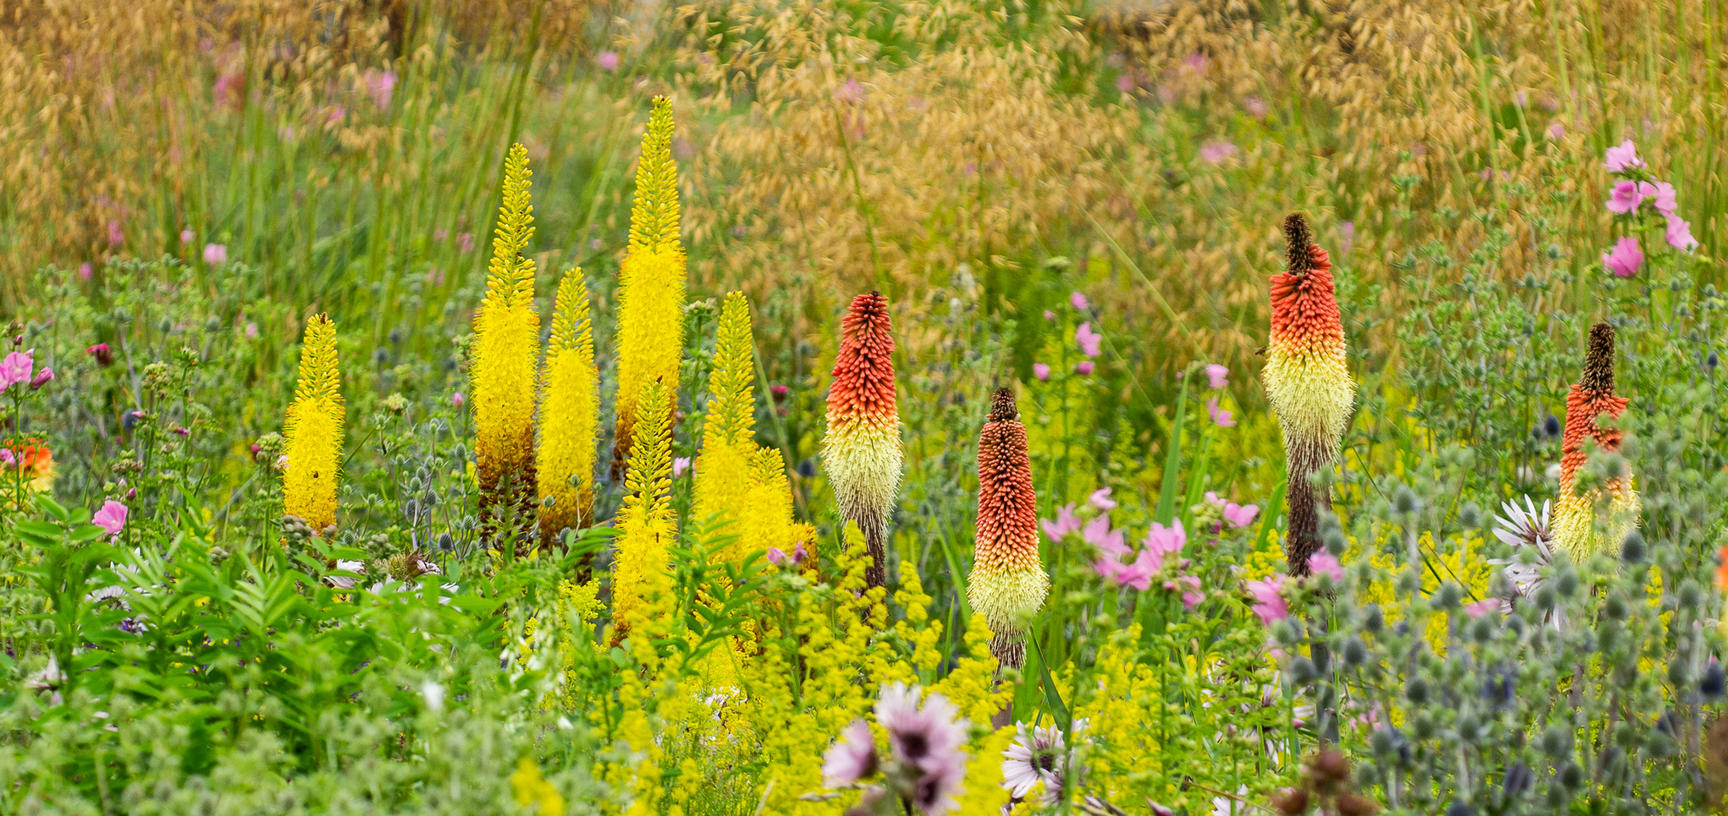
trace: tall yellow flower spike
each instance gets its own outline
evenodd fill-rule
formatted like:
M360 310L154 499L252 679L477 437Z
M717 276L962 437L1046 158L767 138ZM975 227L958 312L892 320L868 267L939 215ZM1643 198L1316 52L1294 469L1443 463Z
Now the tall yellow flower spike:
M702 444L695 463L694 512L696 519L706 519L714 515L729 516L742 523L741 505L750 483L746 476L754 441L754 353L748 305L741 293L733 292L726 297L717 332L716 348L709 382L709 397L705 410ZM725 531L742 539L747 535L741 524Z
M535 265L524 253L534 231L530 193L530 176L525 148L517 143L510 148L505 161L501 201L485 298L476 313L471 377L482 534L490 540L500 535L499 523L508 519L521 538L527 539L536 497L534 449L534 400L527 398L536 388L539 323L533 300Z
M624 469L634 437L634 426L644 409L638 401L647 383L663 383L662 400L675 400L683 341L683 313L686 285L685 255L679 239L680 219L676 168L670 152L674 126L670 101L664 97L656 97L643 139L637 173L628 247L618 275L618 374L616 442L610 469L615 479Z
M546 546L558 542L561 531L586 527L592 520L599 411L599 387L589 310L589 297L580 268L575 268L562 279L556 297L552 330L541 379L540 434L537 469L540 504L539 515L541 540Z
M670 407L665 388L658 382L649 382L640 396L642 415L635 425L626 479L628 494L619 513L619 530L613 588L614 604L613 644L621 643L630 630L641 626L640 615L648 610L651 597L671 591L673 580L667 571L668 550L676 534L677 520L671 508Z
M284 427L286 466L283 477L285 515L301 518L316 532L334 526L345 409L341 395L335 329L327 315L317 314L307 323L300 359L295 397L288 410Z

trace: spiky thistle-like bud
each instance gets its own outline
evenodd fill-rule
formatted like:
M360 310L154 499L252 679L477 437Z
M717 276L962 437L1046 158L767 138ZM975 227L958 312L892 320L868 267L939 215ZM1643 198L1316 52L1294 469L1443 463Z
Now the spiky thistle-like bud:
M865 537L870 561L865 570L867 586L884 586L886 575L886 544L893 506L901 479L902 453L893 361L894 342L886 298L876 291L855 297L843 321L841 342L832 374L833 380L827 400L826 431L822 444L822 459L844 520L856 522Z
M993 636L990 648L1003 666L1017 668L1024 664L1024 633L1031 617L1040 609L1050 583L1039 558L1037 518L1026 431L1020 420L1013 391L1002 387L994 393L989 417L981 432L977 460L979 483L975 559L968 583L968 598L974 610L985 616Z
M677 520L671 506L670 403L660 382L649 382L641 395L642 414L635 426L625 483L627 493L618 517L619 535L613 586L614 644L620 642L629 630L640 623L636 618L647 608L653 597L670 592L673 580L668 572L668 553L677 533Z
M313 315L306 326L299 364L295 398L288 409L284 425L284 454L288 458L283 473L284 515L301 518L316 534L335 524L345 410L340 388L335 329L327 314Z
M1628 408L1629 399L1614 395L1614 329L1607 323L1596 323L1590 331L1585 364L1579 381L1568 392L1566 421L1562 439L1561 485L1554 520L1554 542L1580 562L1599 552L1618 554L1623 540L1637 526L1642 508L1630 472L1608 480L1609 508L1603 525L1598 525L1596 507L1600 494L1596 488L1580 488L1577 475L1588 459L1587 440L1602 452L1618 452L1623 432L1600 421L1602 417L1617 418Z
M476 468L479 484L482 535L492 540L502 532L498 525L507 521L524 540L530 532L536 500L534 402L528 395L535 394L540 323L534 304L535 264L523 254L534 232L526 149L517 143L510 148L505 161L500 206L484 299L476 312L471 371L471 389L476 436Z
M1315 485L1313 474L1333 467L1353 404L1355 387L1347 367L1346 346L1328 253L1312 242L1306 222L1300 214L1292 214L1284 220L1288 269L1270 279L1271 325L1263 378L1270 405L1279 420L1287 458L1287 495L1289 514L1286 554L1291 575L1308 575L1308 559L1322 547L1318 529L1320 511L1331 509L1329 490Z
M540 536L543 545L550 546L558 542L561 531L586 527L592 522L599 413L599 387L589 309L589 296L579 267L565 275L557 291L550 339L542 371L537 466Z
M628 248L619 271L617 349L618 358L617 425L611 468L614 479L623 471L634 436L633 427L643 409L638 400L648 382L662 383L664 400L675 401L682 352L686 282L685 254L679 239L680 219L676 168L670 152L674 129L670 100L656 96L642 143L637 169Z

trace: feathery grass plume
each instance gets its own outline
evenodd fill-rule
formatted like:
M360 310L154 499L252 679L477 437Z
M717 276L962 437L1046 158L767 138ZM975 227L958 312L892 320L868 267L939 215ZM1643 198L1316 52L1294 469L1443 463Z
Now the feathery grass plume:
M530 534L536 495L534 451L534 400L529 397L536 389L539 323L533 300L535 264L523 254L534 232L526 149L520 144L512 145L505 160L500 207L484 300L476 312L471 374L482 535L490 540L500 535L499 523L509 518L523 540Z
M305 330L294 400L288 409L284 427L284 453L288 459L283 475L284 513L304 520L313 531L320 532L335 525L345 409L341 395L335 329L327 314L313 315Z
M1622 415L1630 401L1614 394L1614 329L1607 323L1596 323L1590 330L1585 362L1580 381L1572 386L1567 396L1567 412L1562 443L1561 481L1553 528L1555 542L1576 560L1584 561L1597 552L1618 555L1623 540L1637 526L1642 507L1629 472L1607 480L1609 506L1604 525L1597 525L1596 505L1601 493L1595 488L1579 488L1578 473L1587 460L1586 438L1600 451L1612 453L1620 449L1623 433L1616 427L1605 427L1598 421L1604 414L1612 419Z
M855 297L843 321L841 342L832 374L833 380L827 400L826 432L822 444L822 458L844 520L855 521L865 536L870 562L866 569L867 586L884 586L886 575L886 543L893 505L901 479L902 453L893 361L894 342L886 297L875 291Z
M540 541L547 546L557 543L562 530L586 528L592 520L599 411L599 387L589 310L589 296L579 267L566 274L558 287L550 339L541 377L540 433L536 467L539 492Z
M1330 469L1335 461L1353 404L1355 386L1346 365L1346 347L1328 253L1311 240L1308 226L1300 214L1291 214L1284 220L1289 269L1270 278L1271 326L1263 377L1269 401L1279 421L1286 450L1289 524L1285 550L1290 574L1298 576L1309 574L1308 559L1322 547L1317 527L1321 510L1331 510L1330 490L1314 485L1313 473Z
M623 640L630 630L641 622L635 619L649 607L649 598L671 591L672 578L668 572L668 551L676 534L676 519L671 506L670 407L665 388L657 381L646 384L640 397L643 412L635 426L625 484L628 492L618 517L619 533L613 589L614 628L611 640L615 645Z
M676 168L670 153L674 127L670 100L656 96L642 143L637 171L628 247L619 271L617 349L618 373L616 442L610 467L614 479L624 471L635 434L633 428L644 408L638 402L646 384L658 381L665 386L662 399L675 401L683 340L683 313L686 285L685 255L679 237L680 212Z
M979 484L975 558L968 584L968 599L975 611L983 615L992 632L991 650L1003 667L1020 668L1025 662L1025 627L1044 602L1050 584L1038 553L1038 526L1025 427L1020 421L1013 390L1000 387L993 396L989 417L982 429L977 457Z

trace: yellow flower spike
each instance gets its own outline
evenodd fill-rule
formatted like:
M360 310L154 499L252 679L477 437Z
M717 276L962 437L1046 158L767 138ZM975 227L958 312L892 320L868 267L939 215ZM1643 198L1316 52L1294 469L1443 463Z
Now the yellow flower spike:
M500 209L489 270L486 295L476 314L471 374L482 535L494 541L503 533L498 524L508 521L523 540L528 537L536 498L534 448L534 401L524 397L535 392L540 323L533 303L535 264L523 254L534 232L526 149L518 143L510 148L505 160Z
M550 816L565 814L565 802L554 786L544 778L537 764L531 758L523 757L520 761L517 769L510 778L515 800L520 805L541 816Z
M1355 385L1347 369L1346 347L1329 257L1325 250L1312 242L1308 226L1300 214L1290 214L1284 224L1288 254L1288 270L1270 278L1271 322L1263 379L1271 408L1279 420L1286 450L1289 527L1286 555L1290 575L1301 576L1309 574L1308 559L1322 548L1318 528L1320 511L1331 511L1330 492L1313 484L1312 474L1332 469L1354 401Z
M636 627L655 596L663 596L672 589L672 579L667 570L668 550L676 534L677 520L671 509L670 408L665 389L659 382L650 382L640 394L643 413L636 426L626 478L627 495L619 514L619 532L613 590L614 602L614 629L611 642L618 644Z
M592 521L599 412L599 386L589 310L589 296L579 267L565 275L557 292L551 334L541 378L540 433L537 457L540 539L547 547L559 542L562 530L586 528Z
M719 323L705 411L702 446L696 458L693 504L696 519L706 519L716 514L733 516L736 523L724 531L739 538L731 550L745 550L744 540L753 537L745 498L751 483L746 477L754 449L754 353L748 305L741 293L733 292L726 297Z
M661 400L675 400L683 342L683 312L686 284L685 254L679 239L680 216L676 167L670 154L674 127L669 99L656 97L643 139L637 171L628 249L619 271L617 348L618 360L617 423L611 470L615 479L625 468L634 438L634 427L644 410L639 401L646 384L660 381L665 387Z
M286 465L283 476L284 514L302 519L317 533L335 524L345 408L340 391L340 377L337 358L335 328L326 314L312 316L305 330L295 397L288 410L284 426Z

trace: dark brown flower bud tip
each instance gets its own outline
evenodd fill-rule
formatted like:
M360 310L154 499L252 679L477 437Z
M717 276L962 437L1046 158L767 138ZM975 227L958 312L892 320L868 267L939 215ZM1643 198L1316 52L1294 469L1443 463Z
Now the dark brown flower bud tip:
M1312 240L1309 228L1301 213L1291 213L1284 219L1284 229L1287 245L1287 260L1289 273L1298 276L1308 273L1312 262L1311 250Z
M1015 397L1011 389L1004 387L998 389L993 393L991 408L989 417L991 421L1004 421L1017 420L1019 416Z
M1299 788L1291 788L1275 794L1272 799L1273 808L1282 816L1302 816L1308 812L1310 801L1309 795L1306 791Z
M1336 749L1326 749L1310 758L1311 769L1317 778L1323 781L1341 781L1347 779L1349 772L1349 764L1343 753Z
M1585 390L1599 393L1612 393L1614 386L1614 330L1607 322L1601 322L1594 325L1590 332L1584 369L1580 382L1580 387Z

